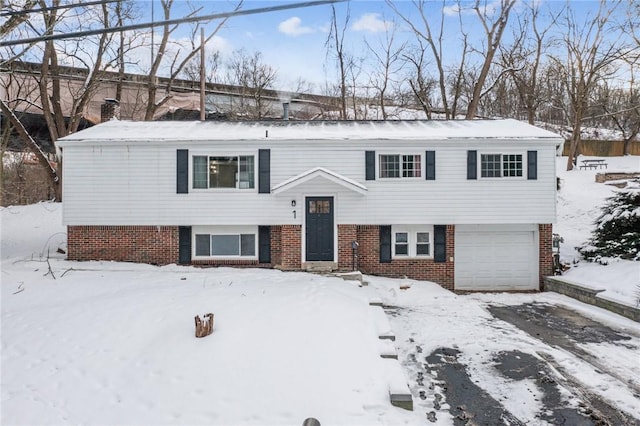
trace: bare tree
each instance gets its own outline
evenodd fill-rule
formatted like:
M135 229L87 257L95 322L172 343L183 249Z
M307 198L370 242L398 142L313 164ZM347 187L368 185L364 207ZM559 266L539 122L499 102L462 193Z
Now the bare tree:
M392 76L396 75L401 71L403 64L401 60L404 51L407 45L406 41L398 46L394 44L396 27L394 22L389 29L388 27L385 32L385 38L378 49L374 47L365 39L365 44L375 59L375 64L372 72L370 75L369 82L376 92L376 96L382 115L383 120L387 120L388 116L386 109L386 101L390 87L392 83Z
M403 54L403 58L406 64L409 64L411 68L407 74L406 79L410 88L414 98L428 119L432 119L434 106L432 100L432 95L438 83L435 79L428 77L426 69L429 64L425 58L425 47L422 39L417 38L418 46L414 47ZM447 109L446 114L450 113Z
M613 13L620 5L621 1L608 1L602 0L595 16L588 16L584 22L579 22L570 6L565 13L563 23L564 32L562 43L566 49L566 57L550 56L565 81L566 94L569 102L570 109L569 114L572 130L567 166L567 170L572 170L575 164L578 153L578 148L581 137L582 123L590 104L590 98L599 81L611 77L615 71L611 65L624 56L625 48L621 42L621 33L614 28L610 19Z
M269 65L264 63L260 52L248 53L244 50L239 50L234 52L227 65L227 80L229 84L239 86L240 93L239 108L235 108L237 113L246 118L258 119L262 119L270 112L271 104L266 98L268 90L272 89L277 77L277 71Z
M502 67L507 71L517 90L521 104L526 113L527 121L531 124L535 123L537 109L543 101L538 83L541 63L546 48L548 44L547 35L555 25L560 13L551 16L548 24L541 29L539 27L540 6L538 2L533 2L528 5L524 14L518 15L517 24L513 30L513 37L514 41L510 47L500 46L500 56Z
M205 62L205 78L207 83L216 83L221 82L222 78L220 74L221 62L220 52L217 51L212 54L207 55ZM186 64L181 72L180 76L188 80L196 82L200 80L200 76L201 62L199 54Z
M511 10L515 4L517 0L500 0L500 7L497 16L492 19L492 8L488 7L487 1L476 0L475 4L473 8L484 30L486 38L483 48L483 55L484 59L475 83L473 87L472 95L467 110L466 119L472 119L477 115L478 107L481 98L486 92L485 85L494 57L500 46L502 36L507 25Z
M168 49L171 36L179 26L177 25L171 26L167 24L162 26L162 36L157 48L154 46L155 53L152 62L151 67L148 73L148 101L145 114L145 120L152 120L157 110L171 98L171 93L174 81L181 73L184 68L217 33L226 22L228 18L224 18L219 22L211 33L206 37L203 46L195 41L200 39L197 36L201 24L199 23L192 26L190 41L190 45L187 50L186 54L182 57L180 47L173 53ZM168 67L168 80L163 85L164 92L161 98L157 99L158 91L159 87L157 81L158 76L167 65ZM171 11L175 0L161 0L164 21L171 19ZM194 9L187 17L195 15L198 11ZM236 6L235 10L238 10L242 4L241 0Z
M332 14L330 24L330 29L325 44L328 56L334 56L337 65L339 94L340 100L340 120L347 120L347 70L349 62L349 56L344 47L344 38L347 26L350 19L350 10L348 6L343 25L338 25L338 19L334 5L332 5Z
M426 42L430 49L438 74L438 86L440 90L440 96L446 119L456 118L451 114L451 110L448 97L447 82L447 73L445 69L443 46L445 25L444 12L446 4L445 0L440 4L439 21L437 24L437 33L434 37L432 26L428 17L437 14L428 7L431 6L436 7L436 3L423 0L414 0L413 3L418 13L419 24L412 21L413 16L403 15L392 0L385 0L390 8L409 26L420 41L419 43L421 52L419 56L418 62L423 64L425 50L422 41ZM464 45L464 51L466 55L466 36L463 31ZM416 78L419 82L422 78L418 76Z

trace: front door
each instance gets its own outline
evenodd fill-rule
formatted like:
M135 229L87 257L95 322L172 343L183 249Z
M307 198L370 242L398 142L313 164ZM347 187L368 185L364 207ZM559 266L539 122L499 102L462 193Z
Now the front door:
M333 261L334 249L333 202L333 197L306 197L306 261Z

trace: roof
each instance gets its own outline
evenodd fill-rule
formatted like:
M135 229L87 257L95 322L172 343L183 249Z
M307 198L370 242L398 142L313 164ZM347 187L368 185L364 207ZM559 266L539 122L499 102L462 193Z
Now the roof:
M70 142L131 141L178 141L182 140L197 141L260 140L427 140L464 139L545 139L562 140L561 136L546 130L512 119L482 119L484 120L412 121L297 121L247 122L195 121L126 121L112 120L59 139L63 146Z

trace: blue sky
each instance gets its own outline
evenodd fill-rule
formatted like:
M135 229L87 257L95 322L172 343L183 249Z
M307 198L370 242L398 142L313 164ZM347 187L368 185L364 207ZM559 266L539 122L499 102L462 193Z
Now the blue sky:
M292 90L295 79L301 77L319 87L327 80L335 81L334 63L327 58L325 44L331 16L331 5L322 5L310 7L229 18L225 26L208 46L208 51L220 50L223 57L228 56L233 50L244 49L249 52L260 51L265 62L278 70L277 89ZM339 22L343 22L346 12L350 10L350 19L345 37L345 46L350 53L364 59L365 67L370 66L372 55L367 50L364 40L375 46L379 45L385 37L385 30L395 25L398 43L415 38L406 26L383 0L353 1L335 4ZM210 14L232 10L235 4L230 1L187 1L177 0L171 17L180 18L189 12L189 5L203 8L199 14ZM445 26L447 34L445 41L445 51L449 60L454 62L460 49L458 14L445 15ZM480 25L475 16L468 13L463 15L465 20L465 29L470 32L470 38L479 48L482 35ZM581 17L597 12L598 1L572 1L571 5ZM265 1L246 1L243 5L244 10L296 2ZM150 19L151 1L156 1L154 6L156 19L160 19L160 5L158 0L148 0L139 2L143 7L146 19ZM396 6L408 16L419 17L411 1L398 1ZM545 7L556 10L564 6L564 1L534 0L544 3ZM430 1L428 6L433 9L434 19L439 19L442 1ZM186 37L189 29L185 26L176 37ZM519 4L514 10L513 18L518 15ZM490 6L497 0L486 0ZM208 29L214 28L214 24L209 24Z

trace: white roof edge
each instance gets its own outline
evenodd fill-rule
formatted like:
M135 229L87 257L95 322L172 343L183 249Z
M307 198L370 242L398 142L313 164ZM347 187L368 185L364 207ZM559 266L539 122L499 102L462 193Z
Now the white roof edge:
M242 140L267 142L289 140L423 140L428 141L510 139L515 141L526 140L554 143L564 140L561 136L527 123L512 119L490 119L486 120L452 120L446 121L426 120L404 121L400 120L359 122L353 121L292 121L254 122L188 121L109 121L61 138L58 142L62 146L78 143L95 144L114 142L124 143L190 142L205 142Z
M351 179L323 167L317 167L308 170L302 173L292 177L271 188L271 192L275 195L288 191L308 181L317 177L322 177L355 192L365 195L369 191L365 186Z

